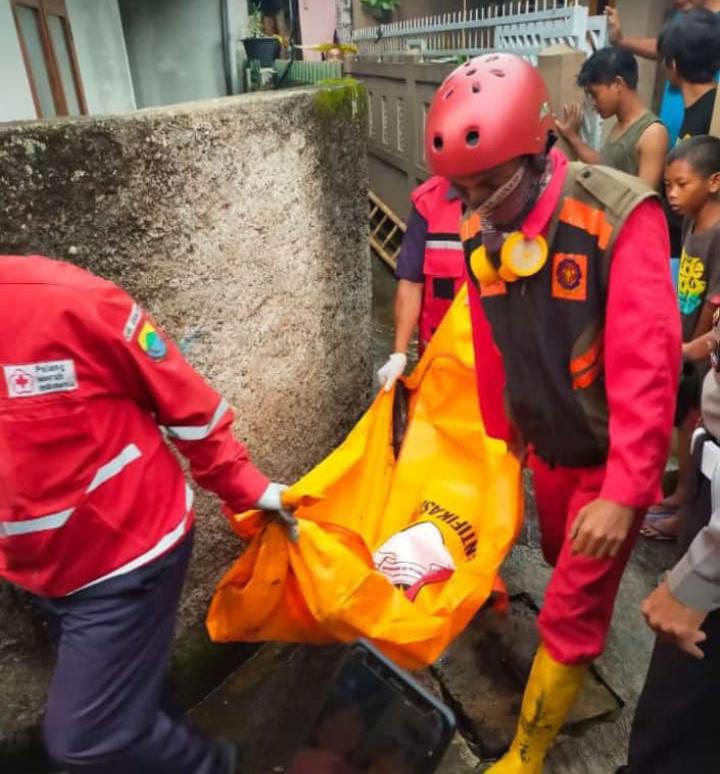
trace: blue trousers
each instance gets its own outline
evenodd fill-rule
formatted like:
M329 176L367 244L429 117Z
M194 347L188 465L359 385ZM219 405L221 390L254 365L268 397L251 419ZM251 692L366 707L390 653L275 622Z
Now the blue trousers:
M178 717L174 717L162 708L178 603L192 549L193 535L189 535L173 550L151 564L117 578L110 579L68 597L38 600L48 615L57 638L57 663L48 696L44 729L48 753L64 772L90 774L227 774L227 765L217 748Z

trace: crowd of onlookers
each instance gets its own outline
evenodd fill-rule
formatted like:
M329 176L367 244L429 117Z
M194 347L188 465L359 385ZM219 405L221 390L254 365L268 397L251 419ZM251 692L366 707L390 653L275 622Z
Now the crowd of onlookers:
M708 341L714 311L720 303L720 231L716 209L716 182L713 176L720 171L715 143L710 140L696 140L683 150L677 143L709 134L717 92L716 77L720 64L719 22L716 13L706 8L693 8L693 3L676 3L688 12L671 17L652 49L647 41L624 37L617 9L609 9L612 39L617 45L599 50L584 63L577 80L602 118L616 121L600 150L590 147L581 137L581 105L567 105L556 121L558 131L578 158L588 163L600 163L637 176L665 195L671 242L671 263L677 270L678 303L682 317L684 361L676 417L679 472L676 490L649 509L642 532L647 538L672 539L678 535L679 515L690 465L690 441L693 428L698 425L700 388L709 367ZM633 52L645 56L653 54L662 60L669 85L681 95L684 109L681 125L670 156L671 134L659 117L649 110L638 93L639 67Z
M711 771L720 771L716 699L720 678L720 504L713 496L720 473L713 454L720 451L720 173L720 138L709 136L717 98L717 74L720 69L720 2L675 2L676 12L666 23L658 40L625 37L617 9L608 9L612 46L599 50L584 63L577 80L601 117L617 119L601 148L592 148L581 137L582 111L580 105L567 105L556 119L556 129L579 160L607 165L639 177L662 194L666 205L683 339L683 363L676 408L678 476L676 488L647 511L642 532L647 538L678 541L678 562L655 592L644 602L644 614L659 636L634 723L627 772ZM634 55L661 60L668 78L664 101L681 99L683 111L677 136L646 106L637 91L639 67Z

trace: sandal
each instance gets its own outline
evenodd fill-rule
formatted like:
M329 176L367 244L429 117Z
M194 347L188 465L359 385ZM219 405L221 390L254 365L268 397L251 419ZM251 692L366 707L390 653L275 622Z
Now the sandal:
M676 540L679 526L679 521L677 511L673 514L647 516L641 529L640 534L648 538L660 541L671 541Z

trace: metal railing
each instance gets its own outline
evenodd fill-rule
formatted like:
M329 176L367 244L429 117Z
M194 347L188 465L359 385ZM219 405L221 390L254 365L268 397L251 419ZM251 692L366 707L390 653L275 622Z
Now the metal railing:
M605 17L590 17L587 7L558 0L514 0L482 8L414 19L355 30L352 39L359 48L359 58L381 60L403 53L415 53L423 60L462 55L472 56L491 51L509 50L527 57L535 63L538 52L551 45L564 44L589 53L607 43Z
M289 81L293 83L308 84L314 84L324 80L339 79L343 77L343 64L338 62L314 61L297 60L292 63L288 77ZM281 73L288 67L288 60L278 60L276 63L276 70Z
M565 45L589 55L608 43L607 22L605 16L590 16L587 7L579 5L577 0L511 0L476 9L420 18L355 30L352 39L359 49L358 58L362 61L396 61L411 55L417 61L441 61L447 58L458 58L498 51L514 52L536 65L539 52L551 46ZM583 134L585 139L595 145L599 142L602 130L602 121L587 103L584 107Z

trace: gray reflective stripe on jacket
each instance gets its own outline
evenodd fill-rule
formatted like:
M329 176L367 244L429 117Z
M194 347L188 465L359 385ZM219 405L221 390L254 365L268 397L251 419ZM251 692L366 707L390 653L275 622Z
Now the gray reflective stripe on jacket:
M463 245L460 239L456 240L427 240L425 244L426 249L451 250L463 251Z
M230 408L229 404L225 399L221 399L209 423L205 425L167 426L165 429L170 437L180 440L187 441L197 441L206 439L212 432L225 414Z
M0 521L0 538L29 534L43 531L60 529L67 523L76 509L72 507L61 511L20 521ZM120 474L125 467L142 456L140 451L135 444L128 444L117 456L98 468L86 491L89 494L108 481Z

